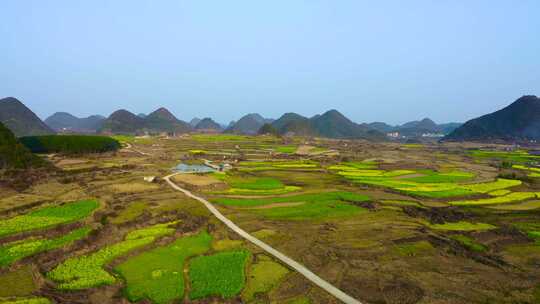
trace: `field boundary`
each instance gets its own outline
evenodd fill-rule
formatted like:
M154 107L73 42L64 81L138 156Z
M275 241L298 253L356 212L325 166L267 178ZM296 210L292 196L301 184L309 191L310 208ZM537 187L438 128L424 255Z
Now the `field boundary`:
M189 191L180 187L171 181L170 178L181 173L174 173L164 177L164 180L174 189L183 193L187 196L200 202L219 220L232 230L248 241L252 243L290 267L302 275L307 279L344 303L349 304L362 304L361 302L355 299L315 274L305 267L272 247L251 235L239 227L233 222L227 218L208 201L205 199L195 195Z

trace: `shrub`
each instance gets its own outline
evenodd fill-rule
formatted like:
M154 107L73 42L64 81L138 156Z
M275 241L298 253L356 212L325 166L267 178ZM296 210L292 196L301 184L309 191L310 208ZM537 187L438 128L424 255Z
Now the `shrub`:
M21 143L31 150L34 153L57 153L74 154L95 153L99 153L118 150L120 147L120 143L115 139L104 136L69 135L47 135L43 136L29 136L20 138Z

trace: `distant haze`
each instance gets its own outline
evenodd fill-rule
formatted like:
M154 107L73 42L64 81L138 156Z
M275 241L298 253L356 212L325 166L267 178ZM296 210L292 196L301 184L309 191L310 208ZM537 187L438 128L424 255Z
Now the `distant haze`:
M16 96L43 119L58 110L82 117L97 114L106 115L123 108L136 113L148 113L164 106L179 118L188 121L194 117L210 117L219 122L235 121L247 113L259 113L265 117L277 118L287 111L309 116L335 108L356 122L382 121L393 124L429 117L437 122L462 121L502 108L524 94L540 94L540 1L457 0L453 1L361 1L357 0L299 1L179 1L71 1L8 0L0 2L0 97Z

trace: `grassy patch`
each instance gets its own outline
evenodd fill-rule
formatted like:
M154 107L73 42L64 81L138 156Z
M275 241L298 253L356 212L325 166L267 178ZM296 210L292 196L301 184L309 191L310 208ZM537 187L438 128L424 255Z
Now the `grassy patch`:
M129 300L133 302L137 302L146 299L156 303L169 303L174 300L179 300L183 298L184 294L184 263L186 259L192 256L201 254L209 250L212 237L206 232L202 232L197 235L181 238L167 246L157 248L143 253L128 260L115 268L126 281L127 285L125 292Z
M0 298L7 297L17 297L28 296L32 294L36 289L31 268L27 265L13 271L0 274Z
M310 304L311 302L311 301L308 297L304 296L300 296L286 301L285 303L288 304Z
M244 301L249 302L259 293L266 293L273 289L289 273L288 269L268 258L260 258L260 261L252 265L249 274L249 279L245 289L243 292L243 297Z
M174 232L173 229L168 230L162 224L155 226L133 231L127 235L126 240L103 248L91 254L79 257L70 258L46 274L49 278L59 283L58 288L62 289L73 290L82 289L112 284L116 281L116 278L103 269L104 266L119 257L135 249L152 243L157 237L165 234Z
M24 215L17 216L6 220L0 221L0 237L33 230L47 228L62 224L74 222L82 219L86 217L99 207L99 203L94 200L84 200L76 202L69 203L59 206L48 207L36 210Z
M38 253L62 247L71 243L88 235L91 230L92 229L84 227L73 231L61 237L50 239L29 239L6 244L0 246L0 267L3 267L21 259Z
M180 221L175 221L168 223L158 224L144 228L135 230L128 233L125 238L127 240L131 240L145 238L152 237L156 238L174 233L175 229L170 227L170 226L178 223Z
M438 230L457 231L473 231L488 230L496 228L496 227L490 224L484 223L473 223L462 221L459 222L439 224L426 224L432 229Z
M421 144L403 144L402 147L410 149L419 149L425 147Z
M219 240L215 241L212 245L212 248L216 251L221 251L233 249L240 247L244 241L238 240L222 239L224 240Z
M0 303L3 304L51 304L52 302L46 298L31 297L33 298L29 298L9 299L1 299L0 297Z
M159 189L159 185L155 184L139 182L131 182L133 183L116 184L108 186L111 191L118 193L138 193L142 192L155 190Z
M261 229L250 234L259 239L263 239L274 235L278 233L274 230L268 229Z
M475 242L474 239L464 235L454 235L449 237L459 242L463 245L470 250L477 252L483 252L487 250L487 247L482 244Z
M280 153L289 154L295 153L297 149L297 146L277 146L274 150Z
M416 256L420 254L433 252L436 249L427 241L417 241L419 242L408 243L396 245L396 250L399 255L406 256Z
M239 294L244 287L246 279L245 276L245 267L250 255L248 251L231 251L219 253L209 256L203 256L195 258L190 262L189 269L189 276L191 284L190 300L199 299L211 296L220 296L224 298L229 298Z
M147 206L149 205L144 202L136 202L129 204L126 209L122 210L119 215L110 219L110 222L114 224L121 224L126 223L135 219L144 213L144 209L145 210L149 207Z
M120 224L128 222L133 220L143 214L144 210L146 210L148 206L145 202L136 202L132 203L118 214L119 215L115 217L110 219L110 222L114 224Z

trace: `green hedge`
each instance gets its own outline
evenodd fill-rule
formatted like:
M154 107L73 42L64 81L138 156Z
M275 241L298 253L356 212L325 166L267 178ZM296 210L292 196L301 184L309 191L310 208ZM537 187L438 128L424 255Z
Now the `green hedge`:
M29 136L20 138L21 143L31 150L34 153L62 153L71 154L94 153L98 153L118 150L121 146L118 141L112 138L104 136L67 135L46 135L44 136Z

